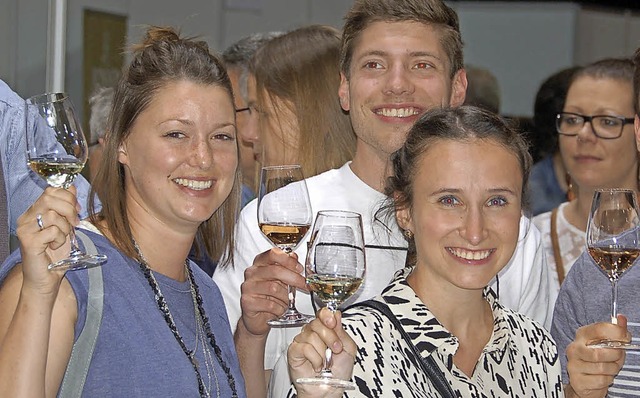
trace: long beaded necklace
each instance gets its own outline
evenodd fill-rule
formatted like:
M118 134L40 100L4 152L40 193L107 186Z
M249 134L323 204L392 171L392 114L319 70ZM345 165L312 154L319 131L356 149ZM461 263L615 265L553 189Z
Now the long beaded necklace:
M204 328L204 332L214 350L216 356L227 377L232 393L232 398L237 398L238 396L235 380L230 369L222 357L222 353L215 340L215 337L211 331L210 324L203 307L201 296L190 266L188 260L185 260L185 268L190 284L190 288L194 304L196 320L196 345L194 350L188 350L179 332L167 305L166 301L152 272L136 241L132 240L138 257L136 260L143 274L147 280L155 296L157 305L165 321L172 332L176 340L189 360L193 368L197 378L199 392L201 397L206 398L210 397L210 387L206 388L203 381L195 355L197 348L199 329ZM208 376L212 370L215 379L216 389L218 398L220 397L220 390L217 375L213 366L213 362L210 352L204 343L203 345L205 364ZM209 375L209 387L212 378Z

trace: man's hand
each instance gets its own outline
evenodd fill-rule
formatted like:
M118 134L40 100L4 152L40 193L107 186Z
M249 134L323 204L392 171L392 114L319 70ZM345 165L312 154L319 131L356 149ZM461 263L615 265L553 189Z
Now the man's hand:
M254 336L266 336L271 328L266 321L280 317L286 310L289 302L288 291L288 285L301 289L306 289L305 279L301 274L303 267L297 260L297 255L293 253L288 254L279 249L275 248L257 255L251 267L247 268L244 273L245 279L241 286L241 295L242 321L246 330Z

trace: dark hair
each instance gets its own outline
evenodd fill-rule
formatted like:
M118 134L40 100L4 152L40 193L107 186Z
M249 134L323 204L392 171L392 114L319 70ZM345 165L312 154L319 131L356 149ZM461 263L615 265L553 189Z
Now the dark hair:
M340 80L338 65L340 45L340 32L333 27L322 25L312 25L299 28L271 40L257 51L249 67L255 77L258 103L262 108L269 98L273 104L288 106L295 116L299 131L299 145L295 149L305 177L310 177L331 169L339 167L352 158L355 151L356 139L349 117L341 108L337 96ZM277 106L274 110L276 121L282 121ZM283 142L282 151L292 150L288 143Z
M136 258L126 206L125 178L124 167L118 162L118 149L127 138L136 119L149 105L158 91L170 83L183 80L205 85L212 85L224 88L232 101L232 92L230 80L220 60L210 52L207 43L190 38L181 38L174 29L166 27L150 27L141 43L132 47L133 57L129 65L125 68L115 91L107 133L103 159L91 190L92 197L99 196L102 202L102 211L95 215L95 208L92 200L89 207L92 223L98 225L97 220L103 220L116 246L129 257ZM234 229L240 194L240 172L238 167L231 194L214 213L211 218L200 225L196 239L199 250L202 243L206 252L212 259L220 259L220 265L229 264L232 260L234 237Z
M640 48L638 48L635 53L633 59L635 66L633 81L634 91L634 108L637 115L640 116L640 57Z
M346 15L343 30L340 61L340 70L348 79L350 75L350 68L355 45L360 35L373 22L398 22L411 21L431 25L440 30L441 34L441 43L448 57L451 78L456 72L464 67L461 36L458 17L455 11L440 0L356 0Z
M395 209L410 208L413 203L414 182L418 171L418 166L422 157L434 143L445 140L463 142L478 140L490 141L495 142L514 154L519 162L523 180L521 205L525 208L527 186L532 160L526 140L506 120L492 112L479 108L465 105L457 108L433 109L425 112L409 131L405 144L391 156L392 175L387 179L385 190L388 199L382 210L384 215L388 218L395 214ZM413 262L415 252L414 241L409 241L408 265Z
M547 78L540 86L536 95L534 107L533 124L534 130L530 137L533 147L536 152L534 156L539 159L552 154L558 149L558 135L556 129L556 117L558 113L563 111L566 96L573 77L581 68L576 66L560 70Z
M500 115L500 109L501 99L499 83L496 77L489 69L472 65L466 65L465 69L468 83L464 104L476 106L488 110Z

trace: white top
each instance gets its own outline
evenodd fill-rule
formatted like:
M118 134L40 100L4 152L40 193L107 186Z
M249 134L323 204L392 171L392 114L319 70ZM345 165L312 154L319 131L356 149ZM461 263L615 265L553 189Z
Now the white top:
M386 197L360 180L350 169L350 162L338 169L330 170L306 180L314 215L321 210L347 210L360 213L363 217L367 267L364 283L353 299L359 302L376 296L388 285L396 271L404 267L406 254L406 243L394 219L389 226L391 234L380 221L375 221L375 214ZM523 313L549 328L556 295L551 295L549 287L551 282L541 245L540 232L523 216L520 227L520 238L514 256L499 275L499 286L492 285L502 305ZM240 300L240 286L244 279L244 270L252 265L255 256L272 248L271 244L260 232L257 222L257 201L253 200L243 209L238 219L234 263L234 268L216 269L213 278L218 285L225 300L230 323L234 330L241 315ZM268 336L265 355L265 369L273 369L276 362L299 332L300 328L273 328ZM302 313L315 314L308 293L298 292L296 302L297 307ZM300 262L304 264L308 235L296 250Z
M374 300L386 305L404 330L421 358L432 358L438 370L456 395L460 397L536 397L563 398L560 363L557 348L550 334L537 323L525 316L502 307L496 300L491 290L485 290L485 297L491 306L493 314L493 333L480 354L471 377L462 372L452 360L460 345L458 338L441 325L408 284L406 278L413 268L407 268L398 273L394 281ZM356 306L344 312L342 320L343 326L358 346L352 377L357 386L356 391L345 391L343 397L403 397L428 398L440 396L431 379L414 361L410 346L401 333L385 315L375 309ZM295 387L291 386L287 398L296 397ZM285 397L282 393L272 397Z
M565 202L559 206L557 214L556 227L558 235L558 242L564 269L564 276L566 276L576 260L586 248L586 232L581 230L569 223L564 215L564 210L569 202ZM545 251L550 274L553 281L552 288L557 296L560 287L559 282L551 237L551 232L550 228L551 222L551 212L547 212L535 216L532 221L541 232L543 245Z

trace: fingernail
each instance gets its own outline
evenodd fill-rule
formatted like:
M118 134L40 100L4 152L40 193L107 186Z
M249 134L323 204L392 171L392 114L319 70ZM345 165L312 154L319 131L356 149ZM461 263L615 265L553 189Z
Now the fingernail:
M333 350L335 351L339 351L342 347L341 343L338 341L337 341L333 343Z

